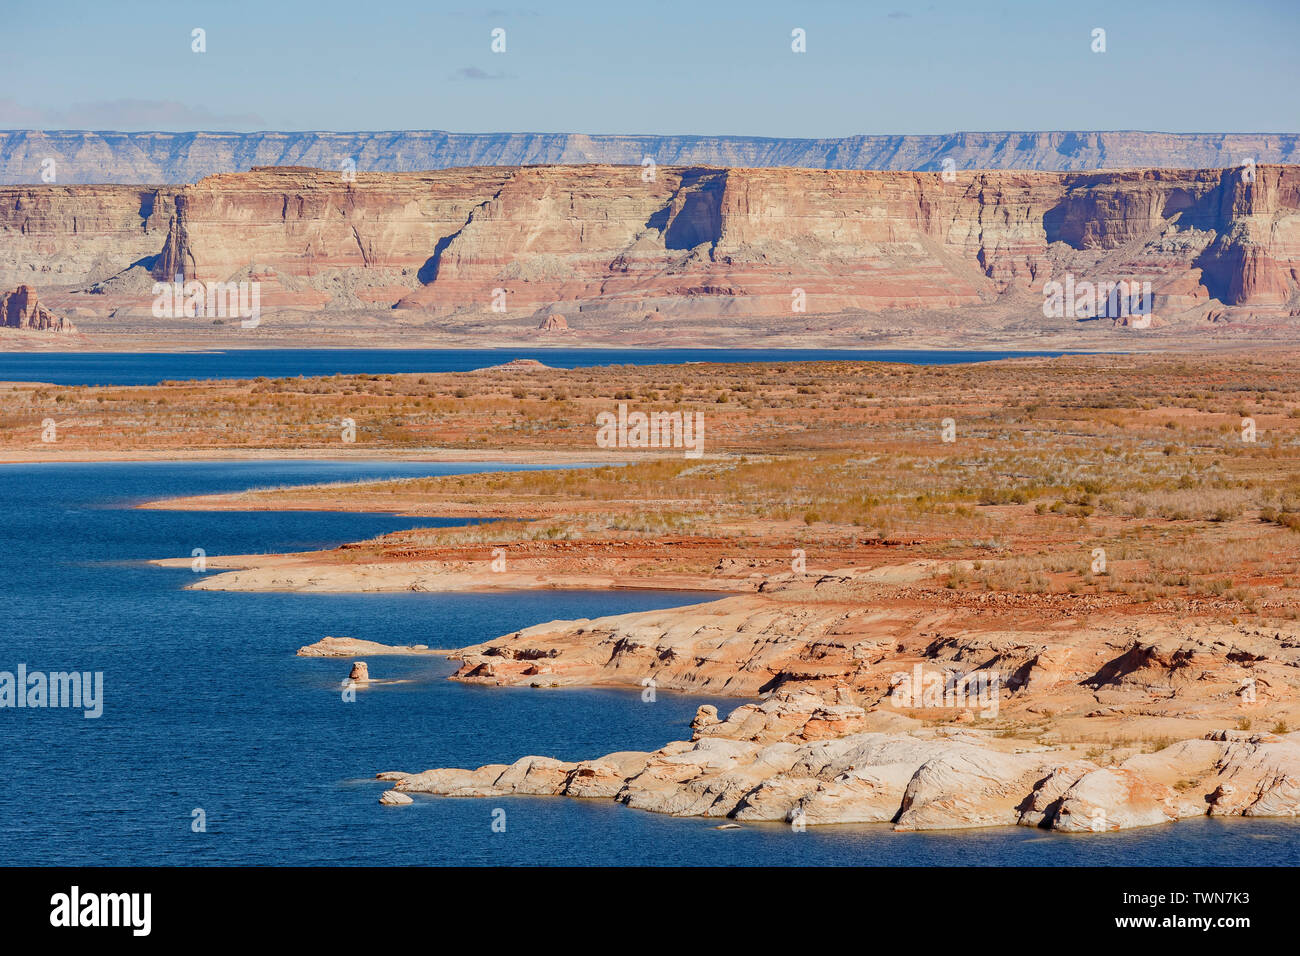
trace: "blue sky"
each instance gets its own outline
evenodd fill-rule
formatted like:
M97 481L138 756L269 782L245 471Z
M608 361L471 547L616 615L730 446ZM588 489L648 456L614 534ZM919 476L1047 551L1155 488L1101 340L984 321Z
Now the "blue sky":
M0 128L179 129L419 129L794 136L1036 129L1139 129L1190 132L1300 131L1300 4L1295 0L1184 0L1180 2L975 2L694 0L534 3L520 7L460 2L237 0L214 2L10 2L4 16L6 55L0 59ZM790 33L797 26L807 33L807 53L792 53ZM207 53L191 52L191 30L206 29ZM506 30L506 53L491 53L491 30ZM1092 53L1092 30L1106 29L1106 53Z

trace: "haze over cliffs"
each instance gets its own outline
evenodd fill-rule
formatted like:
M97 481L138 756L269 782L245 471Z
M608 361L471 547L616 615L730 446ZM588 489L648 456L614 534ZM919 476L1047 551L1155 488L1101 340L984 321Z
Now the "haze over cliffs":
M458 167L551 164L640 164L649 156L659 165L693 165L938 171L949 161L956 170L999 169L1066 171L1131 168L1226 168L1247 163L1300 163L1300 134L1231 134L1122 131L962 132L932 135L885 135L819 139L706 136L592 135L577 133L454 133L442 131L304 132L145 132L0 130L0 184L42 183L43 163L53 159L57 183L190 183L217 173L246 171L255 166L307 165L336 171L349 159L362 171L415 171Z
M385 328L491 335L537 332L549 314L564 314L569 335L617 333L623 341L664 341L692 322L733 333L867 336L931 325L970 332L1013 327L1036 333L1113 325L1085 315L1045 316L1042 305L1047 281L1151 283L1154 328L1291 330L1300 311L1300 166L1261 166L1251 170L1137 170L1101 173L984 172L946 177L933 173L660 166L650 178L640 166L585 165L356 174L291 166L212 176L190 186L17 186L0 188L0 286L30 285L86 328L157 327L149 309L159 281L256 282L270 324L289 316L364 316Z

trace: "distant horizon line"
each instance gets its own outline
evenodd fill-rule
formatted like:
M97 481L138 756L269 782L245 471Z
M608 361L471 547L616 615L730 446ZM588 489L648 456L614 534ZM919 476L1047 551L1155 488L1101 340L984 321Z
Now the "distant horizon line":
M936 138L971 135L1040 135L1047 134L1080 135L1132 134L1179 136L1300 136L1300 131L1263 131L1229 132L1216 130L1184 131L1136 129L1022 129L958 130L924 133L854 133L837 136L779 136L751 134L673 133L610 133L606 132L517 130L459 131L430 128L387 128L340 130L312 129L296 130L274 129L236 130L192 129L180 130L149 129L135 130L111 129L45 129L30 127L0 128L0 135L16 133L120 135L202 135L225 136L274 135L334 135L343 136L381 133L462 136L579 136L638 139L659 138L686 138L791 141L813 142L867 138Z

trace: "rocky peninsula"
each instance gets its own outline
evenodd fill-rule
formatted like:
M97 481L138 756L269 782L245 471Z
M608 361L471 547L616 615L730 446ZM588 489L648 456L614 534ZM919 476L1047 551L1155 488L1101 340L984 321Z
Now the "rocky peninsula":
M246 510L336 509L466 518L462 526L405 530L315 553L210 557L196 588L341 591L518 587L675 587L698 595L690 606L591 620L547 622L462 649L357 644L338 635L301 652L362 660L387 653L453 655L457 680L541 694L594 685L736 698L729 714L699 713L690 736L653 751L579 761L554 753L476 769L379 768L398 795L530 793L600 797L667 813L808 824L875 820L913 829L1018 824L1087 831L1154 824L1199 815L1295 816L1300 801L1295 731L1300 724L1300 487L1295 480L1300 408L1292 354L1266 351L1239 355L1081 356L930 368L860 363L555 370L528 366L432 375L186 384L153 388L14 388L10 426L0 429L0 448L29 455L45 408L58 406L67 449L102 450L107 421L139 421L113 438L117 454L162 453L170 448L337 449L337 420L356 420L358 450L377 455L567 456L574 468L259 490L152 503L151 507ZM622 402L700 412L708 423L705 456L594 448L598 415Z

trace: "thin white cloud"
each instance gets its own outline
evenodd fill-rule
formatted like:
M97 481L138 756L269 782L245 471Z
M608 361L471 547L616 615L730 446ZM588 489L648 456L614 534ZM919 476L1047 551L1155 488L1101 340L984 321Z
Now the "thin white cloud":
M510 74L505 73L504 71L488 72L474 66L466 66L454 71L449 78L453 80L467 80L476 81L499 80L512 78Z

